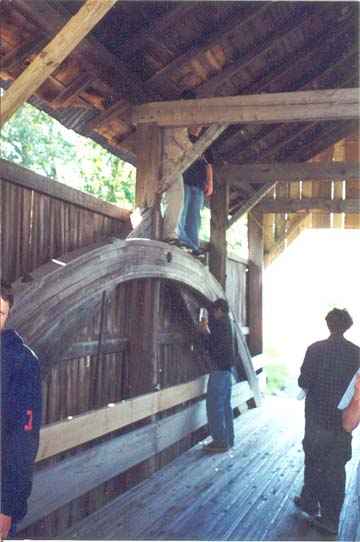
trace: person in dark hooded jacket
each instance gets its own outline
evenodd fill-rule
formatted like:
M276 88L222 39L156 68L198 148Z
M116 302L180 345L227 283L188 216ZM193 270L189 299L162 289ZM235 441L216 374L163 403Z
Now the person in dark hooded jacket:
M1 384L1 501L0 524L0 539L14 536L16 531L16 525L27 513L27 501L30 495L32 486L32 470L39 443L39 435L41 420L41 387L39 361L30 348L26 346L17 332L11 329L5 329L5 324L13 302L13 297L9 288L2 283L0 295Z

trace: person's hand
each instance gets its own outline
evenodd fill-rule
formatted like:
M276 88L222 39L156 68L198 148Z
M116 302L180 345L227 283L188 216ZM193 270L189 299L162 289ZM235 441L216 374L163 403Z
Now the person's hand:
M2 513L0 513L0 540L2 540L7 537L11 527L12 521L12 520L11 516L6 515Z
M360 401L360 374L358 374L355 381L355 385L354 398L358 401Z
M199 324L199 329L201 333L205 334L209 334L210 332L208 325L208 323L206 319L202 319Z

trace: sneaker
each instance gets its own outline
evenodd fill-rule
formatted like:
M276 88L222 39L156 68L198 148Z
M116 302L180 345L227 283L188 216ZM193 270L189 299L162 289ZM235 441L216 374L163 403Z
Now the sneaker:
M179 242L180 241L176 238L167 238L162 241L168 244L178 246Z
M312 518L311 523L312 525L320 530L332 535L337 535L338 533L338 523L335 521L327 518L320 515L316 517Z
M303 498L300 496L295 496L293 500L294 504L298 508L302 511L311 516L316 516L318 512L318 506L316 505L311 505L305 502Z
M191 252L192 255L197 258L205 258L206 256L206 252L200 249L193 249Z
M227 446L219 445L213 442L210 443L205 445L204 444L203 450L208 453L224 453L228 451L229 449L229 447Z

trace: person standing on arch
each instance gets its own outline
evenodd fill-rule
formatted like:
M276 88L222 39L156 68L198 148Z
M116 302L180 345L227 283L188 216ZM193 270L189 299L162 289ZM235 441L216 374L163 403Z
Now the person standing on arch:
M351 442L351 434L343 430L342 417L338 405L354 374L359 369L360 348L343 337L344 333L354 324L347 311L335 308L327 314L326 321L330 334L328 339L314 343L307 350L298 381L299 385L306 392L305 407L305 435L303 441L305 457L304 483L301 495L294 498L295 505L311 516L313 525L321 530L334 535L338 532L340 515L345 495L345 484L346 480L345 465L351 458L352 453Z
M17 523L23 519L27 511L27 501L31 493L33 464L38 450L41 419L41 392L40 369L38 359L31 349L25 345L22 339L16 331L11 329L5 329L6 322L13 304L13 296L10 286L2 282L0 293L0 330L1 352L1 501L0 524L0 539L15 537Z

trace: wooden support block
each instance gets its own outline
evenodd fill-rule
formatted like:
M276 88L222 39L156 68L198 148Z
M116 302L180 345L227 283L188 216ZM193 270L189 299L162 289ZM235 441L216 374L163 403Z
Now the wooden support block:
M262 295L263 252L264 250L263 244L262 215L253 210L249 215L248 220L248 235L249 255L248 278L248 325L250 329L250 333L248 339L249 348L252 355L254 355L262 353L263 347L262 309L263 300Z
M135 203L137 207L144 208L151 208L155 203L156 195L159 189L162 163L162 136L161 129L153 123L148 125L139 126L136 132L137 162Z
M214 191L210 200L211 213L210 230L210 253L209 270L225 289L226 275L226 268L227 248L226 235L228 219L229 199L229 186L224 177L220 178L215 176L214 181Z

